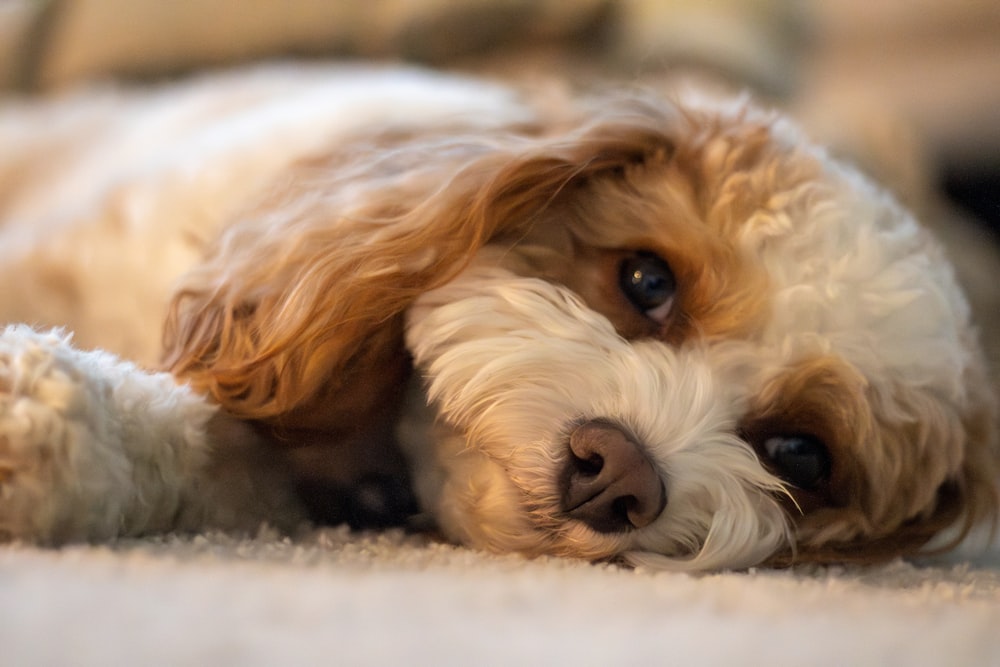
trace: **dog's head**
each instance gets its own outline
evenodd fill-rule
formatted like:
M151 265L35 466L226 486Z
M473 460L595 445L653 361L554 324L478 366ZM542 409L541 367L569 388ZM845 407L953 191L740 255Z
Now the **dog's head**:
M632 561L695 569L747 566L766 561L872 559L913 552L946 528L962 530L994 512L995 405L964 299L938 246L891 198L814 147L782 119L744 104L646 99L580 113L583 121L535 125L470 139L399 135L382 157L323 162L319 168L349 175L325 179L325 196L297 197L278 240L273 217L263 216L253 243L239 240L249 227L238 225L176 303L169 335L172 366L237 414L335 429L385 400L396 400L402 335L430 403L429 421L407 412L402 438L418 450L416 488L449 537L484 548L599 558L627 555ZM256 267L268 257L280 257L279 266ZM285 244L279 256L260 245Z

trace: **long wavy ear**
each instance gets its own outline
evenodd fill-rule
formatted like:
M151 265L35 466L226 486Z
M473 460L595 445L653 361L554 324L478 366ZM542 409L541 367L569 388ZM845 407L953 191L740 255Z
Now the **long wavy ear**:
M359 412L372 412L398 388L409 364L402 342L401 314L417 295L452 278L483 245L499 237L514 239L539 220L541 211L579 179L638 160L668 143L662 130L667 119L651 107L640 105L559 131L537 128L487 136L386 132L342 145L334 153L296 166L282 191L228 228L215 242L203 263L187 276L173 298L165 329L165 366L237 416L288 426L329 429L357 419Z

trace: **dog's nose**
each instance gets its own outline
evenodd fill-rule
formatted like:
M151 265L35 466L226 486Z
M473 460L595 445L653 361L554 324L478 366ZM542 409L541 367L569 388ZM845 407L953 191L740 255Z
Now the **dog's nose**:
M578 426L569 438L570 457L562 477L562 508L567 516L582 521L595 530L604 533L621 532L646 526L658 517L666 505L666 493L659 475L638 444L634 442L619 428L606 422L591 421Z

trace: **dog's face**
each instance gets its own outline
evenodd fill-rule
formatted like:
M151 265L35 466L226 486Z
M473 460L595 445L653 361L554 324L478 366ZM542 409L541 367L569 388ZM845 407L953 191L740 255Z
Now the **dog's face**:
M402 433L423 450L416 462L417 490L449 536L488 549L602 558L623 554L634 562L693 569L748 566L774 558L870 559L911 551L947 525L973 519L991 507L992 409L965 302L939 249L896 204L855 173L831 161L782 124L742 110L691 109L672 117L668 143L637 159L576 178L530 211L531 223L485 247L458 278L421 296L408 313L407 343L425 383L437 422L432 434Z
M996 409L963 297L940 250L904 210L860 176L830 159L779 118L738 104L641 98L588 106L571 101L528 113L519 105L486 119L370 131L303 165L261 211L233 225L177 292L166 327L166 362L173 372L239 417L364 442L393 418L411 358L430 403L413 400L398 432L411 451L418 496L451 538L490 549L651 562L674 568L703 569L803 560L869 560L912 552L946 529L962 530L995 512Z

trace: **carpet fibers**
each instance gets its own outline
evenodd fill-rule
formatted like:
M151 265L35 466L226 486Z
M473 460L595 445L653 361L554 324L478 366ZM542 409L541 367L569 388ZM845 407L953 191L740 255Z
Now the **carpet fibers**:
M759 664L770 665L1000 665L1000 570L970 565L919 566L899 561L876 568L804 568L694 576L548 558L534 560L485 554L398 532L357 535L342 529L322 529L288 539L266 531L248 540L219 534L122 541L114 545L43 550L19 545L0 548L0 643L5 665L400 665L404 664L537 665Z

